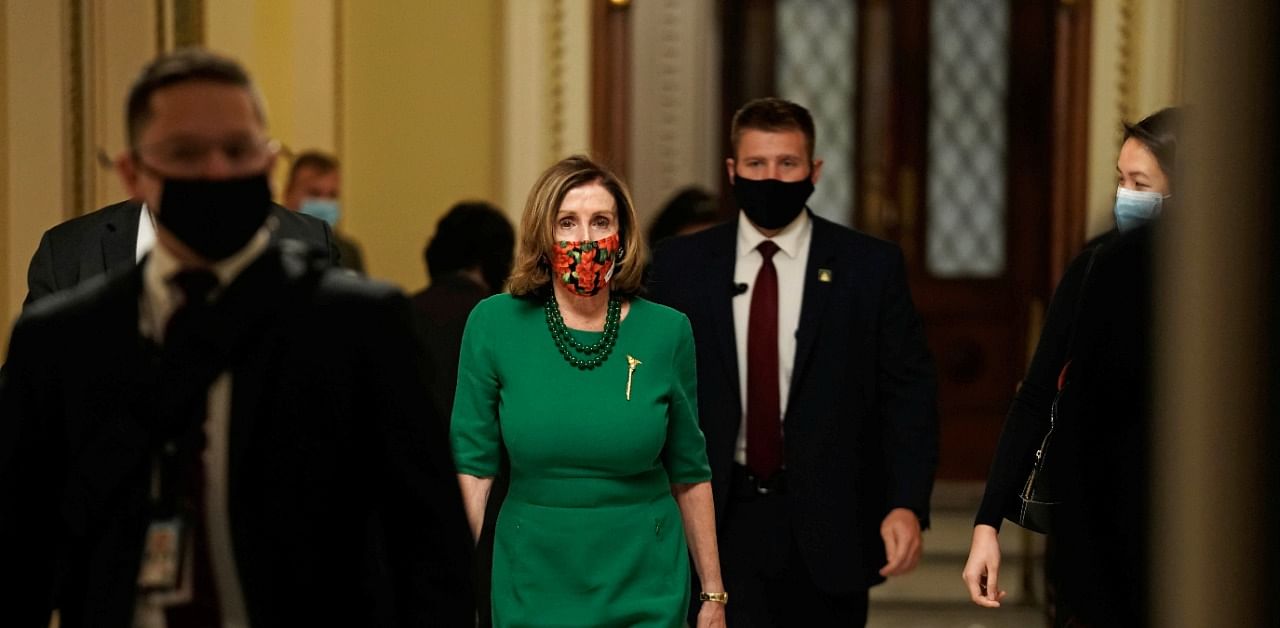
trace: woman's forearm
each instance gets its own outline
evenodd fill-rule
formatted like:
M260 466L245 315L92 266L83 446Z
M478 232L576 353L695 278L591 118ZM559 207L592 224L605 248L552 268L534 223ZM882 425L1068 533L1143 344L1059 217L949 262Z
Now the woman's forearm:
M483 478L465 474L457 475L466 514L473 536L473 541L478 541L484 519L485 511L493 481L493 477Z
M714 508L710 481L692 484L672 484L672 492L680 511L690 552L703 589L707 592L724 592L719 563L716 534Z

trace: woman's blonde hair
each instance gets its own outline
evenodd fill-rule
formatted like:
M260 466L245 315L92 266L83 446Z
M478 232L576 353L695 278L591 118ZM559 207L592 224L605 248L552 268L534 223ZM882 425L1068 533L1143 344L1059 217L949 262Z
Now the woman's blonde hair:
M507 283L507 290L517 296L545 295L550 288L551 275L549 263L554 243L554 224L562 202L570 190L589 184L599 184L611 194L615 201L622 251L608 285L611 292L626 296L634 296L641 290L647 257L647 249L627 187L614 173L585 156L575 155L559 161L545 171L531 189L523 212L518 237L516 257L511 276Z

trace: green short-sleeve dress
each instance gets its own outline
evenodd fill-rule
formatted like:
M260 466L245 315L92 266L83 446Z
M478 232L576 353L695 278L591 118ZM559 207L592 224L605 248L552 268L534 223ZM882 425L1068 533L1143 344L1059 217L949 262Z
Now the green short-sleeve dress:
M506 446L511 464L510 490L497 520L492 579L493 624L500 627L682 626L689 604L690 582L688 556L680 513L670 491L670 483L692 483L710 480L703 436L697 424L695 356L691 327L684 314L636 297L621 323L615 348L607 361L593 370L578 370L562 358L548 330L541 301L499 294L480 303L472 312L464 333L450 437L458 472L487 478L497 473L500 443ZM631 398L627 400L628 355L640 361L632 376ZM572 331L581 343L597 342L601 333Z

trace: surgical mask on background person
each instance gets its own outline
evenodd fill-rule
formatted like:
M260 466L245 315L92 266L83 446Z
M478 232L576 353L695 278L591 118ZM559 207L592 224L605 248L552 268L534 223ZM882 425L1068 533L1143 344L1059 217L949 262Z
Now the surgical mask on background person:
M556 242L553 247L551 266L556 278L580 296L594 296L607 285L621 256L621 242L620 235L616 233L603 239L592 241L564 241Z
M340 203L335 199L331 199L310 197L304 199L301 203L299 210L300 213L314 217L324 221L329 224L331 228L335 227L340 217Z
M815 189L812 181L808 178L798 181L786 182L775 179L754 180L736 176L732 185L734 197L736 202L753 224L765 229L779 229L791 223L803 210L808 199Z
M154 217L157 222L198 255L210 261L222 260L243 249L265 223L271 207L271 195L267 174L263 172L245 177L229 179L190 179L163 177L160 202Z
M1131 190L1118 186L1113 210L1117 228L1122 232L1130 230L1151 221L1161 213L1164 203L1171 195L1166 196L1156 192Z

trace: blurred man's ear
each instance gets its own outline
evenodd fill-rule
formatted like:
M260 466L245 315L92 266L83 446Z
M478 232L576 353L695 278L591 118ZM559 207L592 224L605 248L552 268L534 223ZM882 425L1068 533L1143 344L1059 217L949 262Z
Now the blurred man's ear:
M138 183L139 171L132 152L127 150L121 153L114 161L116 171L120 177L123 184L130 197L134 199L140 199L141 195L138 189Z
M274 176L276 166L278 161L279 151L273 150L269 155L266 165L266 169L268 184L273 199L277 199L276 188L276 183L277 177ZM279 198L284 201L283 195Z
M726 158L725 162L729 180L731 186L734 182L735 178L735 162L734 158Z
M819 180L823 164L824 164L823 160L819 159L817 160L813 160L811 166L811 174L810 179L812 183L816 184Z

